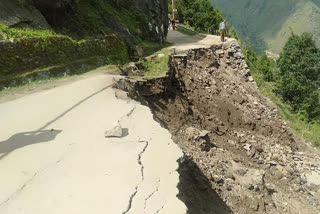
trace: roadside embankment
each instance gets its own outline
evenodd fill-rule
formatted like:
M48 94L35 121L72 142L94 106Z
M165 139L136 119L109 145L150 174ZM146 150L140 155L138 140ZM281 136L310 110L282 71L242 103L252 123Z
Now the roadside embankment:
M14 86L36 80L47 79L51 77L84 72L109 63L123 63L128 60L128 54L126 46L123 40L118 35L109 35L94 39L76 41L69 37L65 36L57 36L53 35L40 38L21 38L4 40L0 41L0 50L6 50L0 52L0 89L7 87Z

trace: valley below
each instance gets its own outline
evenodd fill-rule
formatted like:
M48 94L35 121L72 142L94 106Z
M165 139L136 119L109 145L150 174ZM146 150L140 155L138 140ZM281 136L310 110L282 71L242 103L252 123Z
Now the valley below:
M274 0L267 1L261 0L253 1L249 0L241 1L233 0L229 1L217 0L212 0L213 5L222 10L226 18L236 29L241 39L245 41L260 54L265 51L269 51L275 54L279 54L290 36L293 33L300 35L301 33L306 32L312 33L316 42L320 47L320 15L319 0L282 0L278 1Z

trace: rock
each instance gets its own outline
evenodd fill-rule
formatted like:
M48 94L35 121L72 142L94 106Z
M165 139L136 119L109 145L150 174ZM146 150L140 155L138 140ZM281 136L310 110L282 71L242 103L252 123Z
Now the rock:
M202 151L204 151L209 152L211 148L215 147L214 146L212 142L211 144L208 134L212 132L205 130L200 130L193 127L189 127L185 129L186 138L193 141L197 147L200 147Z
M247 151L250 151L251 149L251 145L249 144L244 144L246 145L242 147Z
M234 55L235 58L241 58L241 60L244 56L243 57L242 53L238 52L237 51Z
M120 124L117 125L113 128L109 130L108 130L104 133L105 135L105 137L122 137L123 133L122 132L122 128Z
M306 180L307 187L308 186L316 186L320 188L320 174L313 171L312 170L311 174L305 174Z
M264 178L265 172L262 170L243 168L240 164L233 161L231 163L232 167L229 169L229 173L233 173L232 174L237 182L239 182L241 185L250 190L254 190L257 191L262 189L264 185Z
M217 54L219 58L222 58L224 55L224 51L220 50L216 52L218 53Z
M189 140L190 139L199 140L199 139L207 136L210 132L211 131L204 130L200 130L193 127L189 127L185 129L185 132Z
M161 43L165 41L167 35L169 22L168 13L168 6L167 1L149 0L134 0L136 1L131 1L135 8L132 8L133 11L137 10L137 11L141 12L146 16L143 16L147 19L145 20L148 24L147 28L142 29L142 33L141 37L147 40L153 41L157 41Z
M216 129L216 134L219 136L225 135L228 129L227 127L222 126L218 126Z
M0 23L7 26L19 26L19 24L27 24L33 27L37 27L50 29L51 28L49 24L48 24L46 20L40 12L34 8L32 11L21 7L19 6L11 0L1 0L0 3L0 7L1 11L0 16Z
M253 82L254 80L252 76L249 76L248 79L248 81Z

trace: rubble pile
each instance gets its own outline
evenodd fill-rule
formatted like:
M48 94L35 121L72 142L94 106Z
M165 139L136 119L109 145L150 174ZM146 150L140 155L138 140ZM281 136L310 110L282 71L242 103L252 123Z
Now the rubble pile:
M166 81L135 82L129 91L130 94L146 104L153 110L156 119L164 125L172 134L175 141L184 150L186 158L190 159L195 163L210 182L211 186L234 213L246 214L251 213L320 213L320 156L318 151L295 137L286 123L280 117L276 106L259 92L237 43L233 42L214 46L208 49L200 49L190 50L185 54L170 56L170 69ZM144 92L149 88L147 97L138 93L141 88Z

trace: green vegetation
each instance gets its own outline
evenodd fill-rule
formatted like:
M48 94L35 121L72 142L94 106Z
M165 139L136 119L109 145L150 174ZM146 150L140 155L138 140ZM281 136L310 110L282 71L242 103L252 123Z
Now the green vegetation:
M169 46L171 46L171 43L160 44L152 42L143 42L139 44L139 48L143 49L143 56L146 56L141 58L140 58L138 62L135 63L138 64L141 71L138 75L136 74L128 74L132 77L130 78L139 79L141 78L146 79L150 79L157 78L163 76L167 73L169 69L168 64L170 51Z
M178 11L177 14L177 18L180 22L193 27L196 31L201 32L207 32L209 28L218 28L219 24L223 21L223 16L221 12L217 9L212 6L209 0L175 0L175 7ZM172 7L171 2L169 4L169 11Z
M52 36L58 36L58 34L57 34L51 30L43 29L27 29L13 28L9 28L1 24L0 25L0 35L2 36L2 40L11 39L16 39L25 37L36 38L44 38ZM1 41L1 37L0 39Z
M257 56L254 50L246 46L242 43L242 50L245 56L247 63L251 70L252 75L257 83L261 92L268 97L278 106L281 116L288 122L290 126L297 135L314 143L315 145L320 146L320 122L319 118L320 114L319 90L320 64L319 65L320 58L319 51L316 47L311 35L307 34L303 34L299 36L293 34L289 39L277 63L265 55Z
M168 69L169 53L170 52L168 48L163 48L162 50L158 51L152 55L146 58L144 59L146 60L141 61L146 71L144 75L145 80L146 79L150 79L158 77L163 75L168 72L169 68Z
M152 55L157 52L163 49L172 45L171 43L167 42L166 42L163 44L147 41L141 41L143 42L139 42L137 45L138 52L140 52L139 55L140 57L144 57Z
M0 90L4 87L12 85L11 82L17 83L17 77L19 79L23 78L25 73L28 77L32 74L41 72L46 73L45 68L55 67L51 69L50 73L57 73L66 71L63 68L67 67L73 70L73 63L78 64L83 62L83 67L88 70L107 63L114 63L119 64L127 62L128 58L127 48L123 40L117 35L111 34L97 39L90 39L77 41L63 35L42 37L37 38L29 37L0 42L0 50L7 50L0 52Z
M108 28L106 23L111 23L116 21L123 24L127 26L130 32L135 38L136 42L140 42L142 40L143 34L147 31L148 27L147 19L143 13L130 9L132 2L125 0L114 0L110 1L104 0L91 0L93 1L80 0L77 4L74 12L78 15L71 14L66 16L61 26L54 26L60 32L62 32L74 37L78 38L89 37L108 34L112 33L112 29ZM83 26L80 29L79 26Z
M132 10L132 1L126 0L80 0L72 4L72 13L69 9L57 17L52 16L48 13L43 13L47 20L51 24L52 30L44 29L34 29L26 24L25 28L19 27L8 27L0 24L0 50L5 50L0 52L0 90L5 87L18 84L20 82L25 85L24 76L29 81L44 76L49 73L55 76L60 72L65 73L65 67L72 71L80 62L84 63L82 67L90 69L106 64L122 64L127 62L129 58L128 48L129 42L125 39L126 35L120 35L106 26L111 26L121 28L123 24L128 27L130 34L135 38L135 43L140 44L148 31L148 25L147 18L143 13ZM14 0L19 6L29 9L36 9L32 0ZM149 50L150 53L156 50Z
M277 88L276 92L282 97L284 101L290 104L294 112L298 113L302 118L308 121L317 120L320 124L320 109L319 94L320 82L320 52L312 38L312 35L305 33L300 36L292 34L285 46L281 54L278 62L279 70L279 80L277 83Z

